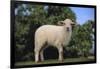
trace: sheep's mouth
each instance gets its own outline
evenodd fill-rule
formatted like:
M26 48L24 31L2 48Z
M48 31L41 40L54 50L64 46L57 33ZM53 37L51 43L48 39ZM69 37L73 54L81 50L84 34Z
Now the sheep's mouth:
M66 29L69 33L70 29L68 26Z

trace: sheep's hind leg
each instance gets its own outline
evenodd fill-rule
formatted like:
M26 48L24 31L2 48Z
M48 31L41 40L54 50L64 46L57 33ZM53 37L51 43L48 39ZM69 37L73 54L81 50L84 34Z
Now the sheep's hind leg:
M43 62L44 59L43 56L43 51L41 50L44 44L44 42L39 43L39 41L36 45L35 43L35 62L39 62L39 56Z
M35 51L35 61L36 63L39 62L39 51Z
M44 61L43 50L41 50L40 55L41 61Z

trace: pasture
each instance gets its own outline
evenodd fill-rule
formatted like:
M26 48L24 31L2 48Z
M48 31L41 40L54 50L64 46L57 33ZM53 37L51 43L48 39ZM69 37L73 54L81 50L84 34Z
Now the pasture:
M41 65L46 64L50 64L63 63L73 63L77 62L75 63L80 62L90 62L94 61L95 58L93 56L89 56L88 58L83 57L75 58L67 58L62 61L64 62L60 62L56 59L52 59L46 60L42 62L35 63L34 61L30 61L20 62L16 62L15 64L16 68L18 66L22 66L35 65L39 65L43 64Z

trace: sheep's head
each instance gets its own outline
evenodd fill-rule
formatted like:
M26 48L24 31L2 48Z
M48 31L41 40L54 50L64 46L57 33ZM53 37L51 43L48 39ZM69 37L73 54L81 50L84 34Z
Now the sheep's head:
M73 30L71 29L74 27L75 23L71 21L73 20L69 19L65 19L64 21L60 21L59 20L58 25L63 26L65 27L67 31Z

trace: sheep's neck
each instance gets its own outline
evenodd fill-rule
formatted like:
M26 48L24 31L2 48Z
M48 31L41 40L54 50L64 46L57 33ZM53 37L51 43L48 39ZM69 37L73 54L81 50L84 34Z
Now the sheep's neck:
M63 26L63 34L66 36L63 36L64 42L65 40L64 45L67 45L69 42L71 37L72 31L73 30L67 31L65 26L64 28ZM67 38L66 39L66 37L67 37Z

